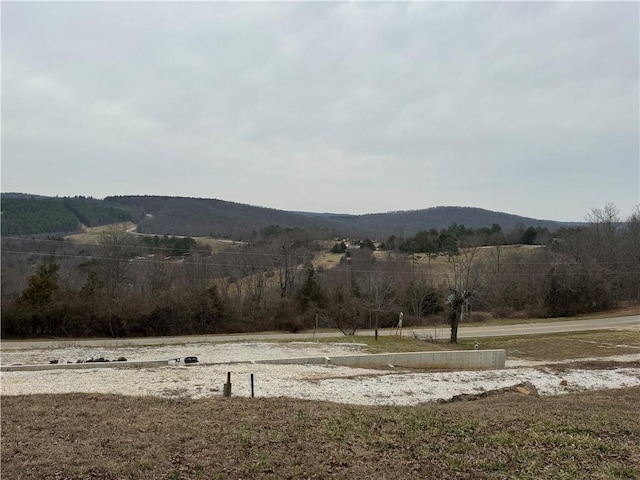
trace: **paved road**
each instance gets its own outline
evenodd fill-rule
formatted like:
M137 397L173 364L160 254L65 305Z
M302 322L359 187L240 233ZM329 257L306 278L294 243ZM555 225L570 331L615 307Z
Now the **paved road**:
M595 319L573 320L567 320L554 322L521 324L497 326L464 327L459 330L459 338L490 337L496 336L515 335L543 334L595 330L618 329L635 329L640 330L640 315L615 317ZM448 336L450 332L446 331L444 337Z
M261 334L242 334L166 337L129 338L125 339L64 339L44 340L0 341L0 350L46 348L76 346L107 346L112 347L138 345L173 344L244 341L285 340L307 339L311 337L311 333L288 334L284 333L263 333ZM478 338L500 336L542 334L579 331L613 329L635 329L640 330L640 315L629 316L578 320L565 320L553 322L519 324L495 326L460 326L458 334L458 338ZM448 328L404 328L404 335L410 335L414 333L420 337L449 338L450 332ZM339 331L317 333L314 337L323 338L335 337L340 335ZM374 336L374 330L362 330L357 332L357 336ZM379 335L388 335L396 332L389 329L379 330Z

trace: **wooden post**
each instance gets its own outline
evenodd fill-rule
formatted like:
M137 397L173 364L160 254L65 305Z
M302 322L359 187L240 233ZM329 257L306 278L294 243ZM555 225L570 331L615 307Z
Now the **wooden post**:
M231 372L227 372L227 381L224 385L223 396L226 397L231 397Z
M250 375L251 394L251 398L254 398L254 375L252 372Z

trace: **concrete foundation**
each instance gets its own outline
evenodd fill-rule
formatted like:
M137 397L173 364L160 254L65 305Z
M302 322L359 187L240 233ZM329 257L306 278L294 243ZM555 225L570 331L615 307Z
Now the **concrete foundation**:
M303 357L234 362L224 362L224 364L245 363L285 365L285 364L312 365L336 365L354 368L385 368L390 366L394 367L428 369L484 370L489 369L505 369L506 350L471 350L469 351L448 351L369 354L317 357ZM108 368L151 368L172 365L176 365L175 360L159 360L157 361L94 362L59 364L7 365L0 366L0 371L7 372L73 369ZM177 364L190 366L207 365L200 363L196 364Z
M173 361L162 360L158 361L132 361L94 362L72 363L44 364L10 365L4 365L0 366L0 371L5 372L32 371L55 370L69 370L80 369L103 368L147 368L172 365Z
M273 364L324 364L337 365L358 368L377 368L391 366L395 367L437 369L477 370L492 369L505 369L506 350L471 350L469 351L448 351L395 353L315 357L258 360L254 363Z

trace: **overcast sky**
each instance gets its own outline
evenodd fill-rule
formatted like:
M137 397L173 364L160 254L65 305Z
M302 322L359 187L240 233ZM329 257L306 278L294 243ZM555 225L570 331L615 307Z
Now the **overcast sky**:
M2 190L47 195L83 195L99 197L122 194L172 195L213 198L287 210L364 213L419 209L441 205L473 206L545 219L582 221L589 209L614 202L625 216L640 199L639 2L488 3L438 2L409 3L65 2L2 2Z

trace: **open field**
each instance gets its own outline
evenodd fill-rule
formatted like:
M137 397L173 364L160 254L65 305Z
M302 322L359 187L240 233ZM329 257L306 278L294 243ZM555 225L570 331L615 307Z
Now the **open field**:
M473 253L475 259L479 261L487 261L495 258L496 253L499 249L501 261L509 260L513 254L525 252L531 253L541 249L547 248L543 245L524 245L516 244L514 245L487 246L468 248L460 248L459 252L461 256L469 256ZM415 254L406 254L407 257L411 257L414 265L425 267L429 266L433 269L442 269L449 270L451 263L447 255L435 255L430 258L428 254L424 253L417 253ZM373 253L377 260L384 260L394 253L386 251L377 251Z
M110 229L116 227L123 227L132 234L143 236L156 236L152 234L135 233L136 224L132 222L121 222L121 223L105 225L97 227L84 227L82 233L73 234L65 236L65 239L74 242L88 244L99 244L104 234ZM212 253L219 253L245 244L244 242L222 239L218 239L207 237L194 237L194 240L201 246L206 246L210 248Z
M314 257L312 261L314 268L319 269L317 268L329 269L339 265L341 260L344 256L344 254L335 253L327 252L319 252L314 255Z
M422 405L411 407L362 407L290 399L210 398L204 400L144 398L92 394L40 395L2 398L2 456L1 473L3 479L260 479L375 479L424 478L455 479L593 479L640 478L640 425L637 421L637 406L640 402L640 387L539 398L508 394L472 402Z
M218 239L209 237L194 237L194 239L199 246L206 246L210 248L213 254L222 252L227 251L234 248L238 248L247 244L245 242L222 239Z
M536 335L513 337L486 338L481 340L481 346L485 349L501 348L506 350L508 357L539 361L559 361L630 354L640 354L640 331L611 331L581 332L546 335ZM472 348L475 342L470 339L464 339L460 341L460 348Z
M132 222L121 222L107 225L102 225L98 227L84 227L82 233L76 233L69 235L63 238L72 242L95 244L100 243L104 234L113 228L118 227L127 229L129 231L136 228L136 224Z

